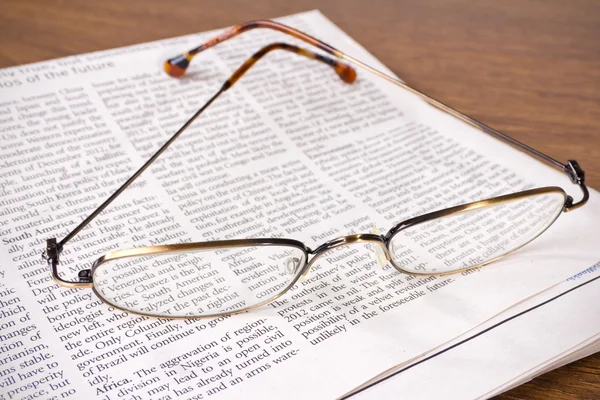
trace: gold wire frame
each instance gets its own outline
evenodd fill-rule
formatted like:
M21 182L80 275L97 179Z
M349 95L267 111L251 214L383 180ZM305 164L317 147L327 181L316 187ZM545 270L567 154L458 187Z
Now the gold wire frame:
M389 244L394 235L405 229L431 220L538 195L554 193L562 194L564 200L563 211L567 212L582 206L588 201L589 194L584 182L584 174L576 161L570 160L567 164L563 164L544 154L455 110L415 89L403 82L379 71L302 32L272 21L254 21L233 28L193 50L168 60L164 69L172 76L182 76L193 56L202 51L249 29L260 28L274 29L293 36L315 46L336 58L332 58L285 43L274 43L263 48L249 59L229 78L218 92L202 107L131 177L112 195L58 243L55 239L48 239L45 256L51 268L51 276L57 284L71 288L91 288L102 301L114 308L131 313L151 317L156 315L126 309L105 299L94 287L93 278L95 271L107 262L122 258L147 256L151 255L238 247L279 245L295 247L302 250L304 255L304 264L289 285L279 293L260 303L238 310L200 316L159 316L172 319L208 318L245 312L274 301L293 287L301 276L305 276L319 257L336 247L360 243L370 243L381 247L387 260L398 271L414 275L446 275L484 266L508 255L535 239L551 225L560 214L535 236L513 249L493 259L462 269L439 273L422 273L406 270L396 264L390 254ZM107 253L96 260L90 268L79 271L79 282L62 279L58 272L58 257L64 245L99 214L155 160L218 96L230 88L251 67L263 56L272 50L286 50L331 66L343 81L352 84L357 76L353 68L339 61L340 59L382 78L416 95L435 107L525 152L562 170L583 191L583 198L577 203L559 187L542 187L452 207L411 218L396 225L384 236L375 234L358 234L341 237L327 242L312 251L301 242L291 239L247 239L173 244L133 248Z
M394 236L403 230L426 222L479 209L487 208L514 201L537 196L551 194L560 194L563 198L563 210L568 197L562 188L558 187L543 187L510 194L440 210L412 218L402 222L393 227L385 236L386 245L389 246ZM435 273L407 271L395 263L393 257L389 260L396 269L407 274L416 275L441 276L459 273L469 270L485 266L511 254L523 247L537 238L551 226L562 213L558 212L552 221L547 224L544 229L540 230L537 234L518 246L497 257L487 260L479 264L463 268L445 272Z
M152 246L120 250L103 255L94 262L90 274L93 277L97 269L106 263L119 259L135 257L141 257L153 255L175 253L183 253L195 251L222 249L230 249L238 247L277 246L293 247L302 251L304 256L304 264L301 270L283 290L263 301L253 305L236 310L218 313L202 315L180 316L158 315L137 311L133 311L113 303L105 298L93 285L91 287L94 293L106 304L119 310L138 315L155 318L176 319L189 319L212 318L228 315L233 315L249 311L272 302L279 298L295 285L302 275L302 272L307 265L306 260L308 259L309 249L301 242L290 239L268 239L259 238L255 239L242 239L206 242L198 242L175 244Z
M389 250L391 240L398 233L405 229L428 221L507 203L518 200L548 194L560 194L566 202L567 196L563 189L559 187L543 187L469 203L421 215L398 223L385 236L374 234L357 234L340 237L329 241L313 250L307 247L301 242L292 239L276 238L269 238L245 239L187 243L151 246L126 249L108 253L98 258L92 266L90 274L93 278L96 271L108 262L124 258L141 257L162 254L181 253L206 250L229 249L239 247L274 246L294 247L302 251L304 256L304 263L289 284L283 289L267 299L256 304L232 311L203 315L177 316L159 315L132 310L123 307L108 300L94 287L93 283L87 283L85 287L92 288L95 294L106 304L119 310L148 317L157 317L171 319L187 319L210 318L247 312L272 302L280 297L290 290L301 277L307 275L312 265L324 254L338 247L361 243L369 243L381 246L388 261L400 272L412 275L443 276L482 267L509 255L534 240L546 230L559 217L560 211L548 225L534 236L517 247L497 257L473 266L441 273L424 273L409 271L396 264ZM61 281L56 282L62 285Z

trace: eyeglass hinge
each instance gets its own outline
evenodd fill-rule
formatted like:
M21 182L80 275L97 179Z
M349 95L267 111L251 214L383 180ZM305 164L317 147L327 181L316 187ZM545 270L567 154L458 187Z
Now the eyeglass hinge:
M80 270L78 274L79 281L85 283L91 283L92 281L91 271L90 269L86 269L84 270Z
M574 199L569 195L567 195L565 203L563 207L563 211L568 211L570 207L572 207Z
M576 160L569 160L565 167L565 171L572 183L576 184L580 184L584 183L585 174Z
M55 265L58 261L61 250L58 245L57 242L56 238L50 238L52 239L47 239L47 245L46 249L42 254L42 258L47 262L54 261Z
M589 191L585 184L585 174L579 165L577 161L573 160L568 160L568 164L564 166L564 171L569 177L572 183L578 185L582 192L583 196L579 201L575 203L572 198L568 196L564 207L564 211L566 212L574 210L586 204L589 199Z

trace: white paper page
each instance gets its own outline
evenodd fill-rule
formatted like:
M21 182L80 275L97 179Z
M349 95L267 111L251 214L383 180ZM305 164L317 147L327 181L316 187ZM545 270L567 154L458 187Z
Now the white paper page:
M460 336L430 351L422 356L399 364L362 384L347 395L354 394L371 385L407 369L413 367L457 346L462 346L465 341L469 341L491 329L495 329L496 325L506 323L510 319L518 317L520 313L526 312L531 308L543 306L543 303L581 283L581 280L586 281L600 275L599 263L564 281L551 287L535 296L517 304L502 313L497 315L480 325ZM551 357L535 367L532 371L522 374L524 379L540 373L552 369L569 362L569 360L576 360L586 355L577 356L581 348L581 354L592 354L594 349L593 344L583 351L584 343L593 343L593 339L586 339L586 342L578 342L576 346L562 353L552 353ZM564 340L573 340L569 336ZM521 379L520 376L514 379Z
M391 377L349 398L393 398L398 392L410 398L431 399L443 397L456 398L489 398L524 383L545 372L593 353L600 328L600 320L597 309L591 305L599 301L598 289L600 282L594 281L546 304L492 329L473 339ZM550 299L600 275L600 263L592 267L497 317L473 331L437 349L434 353L474 335L486 328Z
M547 365L544 364L533 369L529 372L506 383L502 386L480 397L483 398L489 398L512 389L550 371L561 367L565 365L586 357L600 351L600 343L598 343L600 335L596 335L595 337L584 342L567 351L563 358L553 359L551 364Z
M540 292L593 262L596 255L594 239L600 230L593 222L600 213L597 193L592 191L589 205L561 217L549 231L517 254L475 273L410 280L388 266L381 270L369 250L347 248L324 257L311 274L277 302L243 315L212 320L182 321L149 320L110 310L88 291L60 289L50 279L47 266L37 264L46 237L61 238L115 189L219 88L229 74L261 46L277 41L295 42L274 32L252 31L202 54L193 62L187 79L175 80L163 74L161 62L214 36L222 30L8 69L0 70L0 186L2 190L0 220L3 317L8 321L1 366L7 379L0 385L11 399L29 394L94 396L158 398L163 395L235 398L245 395L330 398L343 393L376 374L456 337L523 299ZM107 251L141 245L250 237L288 237L304 241L311 249L329 239L355 232L368 232L374 223L386 229L403 218L440 208L534 186L562 185L575 197L579 196L565 176L473 129L448 118L404 92L386 93L389 87L359 71L358 83L345 87L328 68L289 55L272 54L211 106L135 184L66 247L61 256L61 272L71 277ZM377 67L384 67L318 12L282 18L284 22L308 32ZM404 147L402 163L386 163L391 145ZM455 189L449 191L434 180L445 170ZM451 149L436 155L422 151L425 142ZM343 172L356 169L359 180L353 183ZM470 183L484 178L491 186L480 189ZM440 205L436 191L444 191L447 204ZM574 243L564 244L564 232L568 230ZM213 290L222 282L215 278L207 280ZM299 69L304 74L301 82L292 77ZM342 94L333 101L323 93ZM362 165L348 165L355 157Z
M547 364L543 364L541 370L535 370L535 376L543 375L547 372L591 355L600 351L600 334L597 334L596 336L574 347L572 351L567 352L556 358L551 360ZM510 382L511 387L518 385L518 380L522 378L520 378Z

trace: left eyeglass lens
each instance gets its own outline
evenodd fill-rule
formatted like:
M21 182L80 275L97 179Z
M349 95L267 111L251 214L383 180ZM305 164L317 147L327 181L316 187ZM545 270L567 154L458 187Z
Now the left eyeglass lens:
M565 201L564 192L550 192L489 204L481 207L424 221L400 230L390 239L389 248L393 264L406 272L418 274L436 274L453 272L489 263L521 247L533 240L551 225L562 211Z
M144 256L139 256L110 260L97 266L93 272L93 281L95 292L110 304L118 308L135 313L160 317L190 317L209 316L242 311L270 301L285 292L298 276L306 262L306 253L301 249L293 246L275 245L208 249L190 252L166 253Z

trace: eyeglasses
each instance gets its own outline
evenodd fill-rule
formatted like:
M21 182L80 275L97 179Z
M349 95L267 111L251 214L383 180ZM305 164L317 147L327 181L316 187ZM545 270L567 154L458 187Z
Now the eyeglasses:
M287 34L316 47L328 55L323 55L287 43L273 43L263 48L242 64L210 99L143 165L116 191L59 242L54 238L48 240L44 255L56 283L71 288L91 288L99 298L112 307L144 316L171 318L190 318L215 317L248 311L274 301L292 288L323 255L345 246L363 243L373 248L381 265L390 264L400 272L418 275L436 275L453 273L486 265L522 247L543 233L561 214L583 206L589 198L583 172L576 161L571 160L564 164L437 101L391 76L383 73L300 31L273 21L256 21L237 26L191 50L166 61L164 70L174 78L184 75L193 57L203 51L251 29L266 28ZM64 246L108 206L129 186L221 95L228 90L261 58L274 50L284 50L325 64L333 68L342 81L348 84L355 83L357 67L415 95L437 108L530 155L564 172L583 192L583 198L576 202L559 187L543 187L473 202L421 215L402 221L383 234L375 230L369 233L348 235L327 242L313 249L296 240L279 238L262 238L171 244L134 248L110 252L96 260L90 269L79 270L77 281L64 279L58 272L59 258Z

